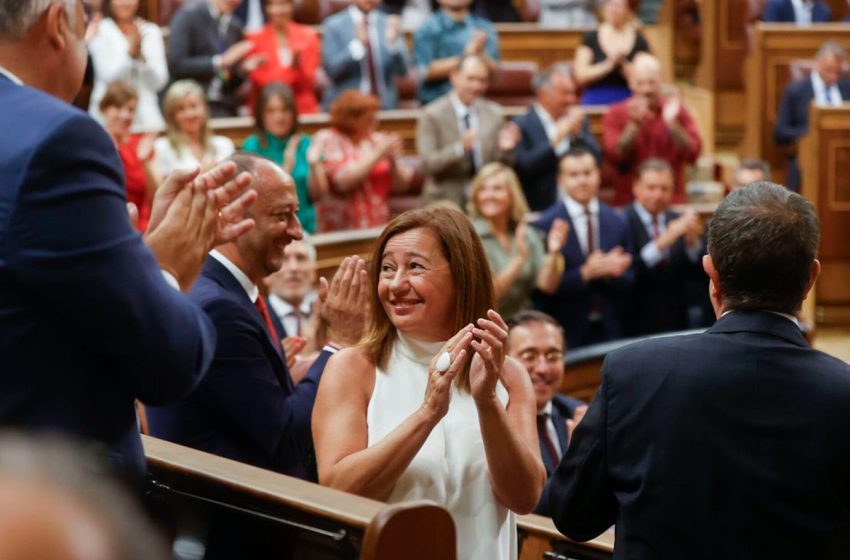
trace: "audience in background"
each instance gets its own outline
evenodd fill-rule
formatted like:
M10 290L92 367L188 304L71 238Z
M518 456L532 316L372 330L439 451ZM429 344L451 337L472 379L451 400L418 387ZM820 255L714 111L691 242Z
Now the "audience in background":
M385 134L376 131L376 115L379 108L378 99L353 89L343 92L330 107L330 127L317 132L313 139L315 153L321 154L321 163L328 180L329 190L316 204L318 225L317 230L321 232L375 227L386 224L390 218L387 199L391 191L404 191L409 187L412 172L399 161L403 147L401 138L394 134Z
M417 150L422 159L427 175L423 195L426 202L449 201L463 208L468 198L470 182L478 169L493 161L512 161L514 149L519 140L519 130L515 124L504 122L501 106L482 98L486 90L490 73L486 62L480 55L461 55L450 77L451 85L450 91L423 109L418 122L416 136Z
M196 82L189 80L180 80L172 84L165 93L163 104L163 112L166 123L166 135L158 138L154 144L157 170L160 176L166 176L176 170L185 170L197 167L208 169L234 152L234 145L228 137L213 135L208 125L208 112L202 89Z
M629 97L631 93L629 82L628 70L635 56L642 52L649 52L649 45L636 23L634 11L634 0L605 0L602 13L604 20L595 30L587 32L575 55L575 73L578 83L583 89L581 101L583 105L605 105L619 102Z
M491 71L495 69L499 58L498 38L494 27L489 21L470 13L471 0L438 0L440 10L435 13L416 30L413 40L413 56L417 69L419 82L418 97L421 104L427 104L448 92L451 88L449 80L450 74L457 68L460 56L477 54L484 61Z
M292 0L266 0L264 4L269 24L247 38L254 46L248 56L260 56L261 60L256 68L248 74L253 87L251 106L263 88L274 81L287 83L294 93L296 110L302 114L316 113L319 108L314 88L319 61L319 41L317 33L311 28L293 21L294 4Z
M555 294L564 271L564 262L561 250L567 238L568 226L564 220L556 220L549 232L544 246L537 230L528 226L525 220L528 208L516 175L511 169L503 164L495 162L486 165L479 171L472 182L468 212L481 241L493 275L495 297L500 315L508 319L520 311L531 307L531 295L535 288L546 294Z
M560 219L569 223L569 234L562 250L566 268L555 296L538 295L536 305L553 315L564 328L568 346L574 348L624 337L623 315L634 279L632 264L632 244L626 221L612 209L597 198L600 181L598 164L590 151L580 146L573 146L561 159L559 170L559 183L563 198L544 211L533 225L548 233Z
M132 132L142 132L161 131L165 126L159 107L158 94L166 85L169 79L162 34L158 25L138 17L139 0L106 0L102 6L104 18L99 22L96 33L88 44L94 71L94 84L90 100L89 111L97 120L104 122L99 110L101 99L112 82L120 80L129 84L136 90L138 98Z
M816 68L810 75L787 85L783 93L778 110L774 130L774 139L777 144L795 147L787 159L785 185L795 191L799 191L801 186L801 175L796 154L796 143L808 130L808 119L811 102L821 106L839 106L844 102L850 100L850 80L846 75L847 56L843 45L837 41L827 41L820 48L816 56Z
M776 22L795 23L802 26L811 25L812 23L827 22L831 21L831 11L828 4L820 0L768 0L763 12L762 20L766 22Z
M536 14L534 13L537 0L530 2L527 0L473 0L472 7L472 13L482 18L492 22L512 22L529 21L533 19Z
M197 81L203 88L212 116L216 117L236 115L239 103L236 94L245 74L244 63L251 69L262 60L256 57L249 60L245 58L254 46L243 38L242 22L232 14L242 0L201 0L183 4L171 20L168 48L168 64L172 80L191 79Z
M131 128L137 107L138 96L136 90L131 86L121 81L111 83L101 99L99 109L104 119L104 126L114 142L123 166L127 201L135 206L138 214L137 227L142 232L146 231L150 215L152 199L160 179L153 160L155 136L148 134L132 134Z
M400 16L403 29L408 30L416 30L431 14L435 3L434 0L384 0L381 5L381 9L389 14Z
M598 8L603 4L604 0L540 0L539 25L546 27L571 28L576 27L589 27L596 26L598 22L597 15Z
M746 158L741 161L734 175L731 190L736 190L754 182L771 181L771 171L770 166L766 161L750 158Z
M626 332L630 337L686 329L691 326L688 305L687 287L690 278L703 275L701 258L705 251L702 240L703 226L699 217L690 209L681 214L670 209L673 195L674 181L673 170L667 162L657 159L648 159L638 167L634 187L635 201L624 210L625 217L630 229L634 252L635 285L629 301Z
M641 53L634 60L630 73L630 81L633 97L611 106L603 117L603 153L612 173L615 190L614 205L622 205L631 201L635 172L640 163L649 158L657 158L667 161L674 170L675 181L674 202L684 201L683 165L695 162L701 152L702 144L694 119L684 105L681 94L678 90L664 84L659 61L649 54Z
M328 17L323 23L322 64L330 81L323 98L323 106L327 109L346 89L354 89L379 99L381 108L388 109L396 108L398 101L398 90L395 82L397 77L405 76L408 72L407 61L408 55L399 17L387 15L377 9L381 0L354 0L348 8Z
M548 208L557 200L559 191L557 181L559 158L574 145L583 145L592 151L597 160L601 160L601 152L598 144L590 129L589 120L578 105L578 88L570 66L566 64L556 64L537 73L531 81L538 101L525 114L514 119L522 135L515 149L515 167L531 210L538 211Z
M242 0L238 7L234 10L233 14L243 23L245 33L252 33L258 31L265 25L264 15L264 6L265 0Z
M537 310L521 311L507 322L510 328L507 344L508 355L519 361L529 374L535 392L537 428L540 451L547 477L551 476L567 449L573 430L583 417L587 407L581 400L560 394L565 376L565 356L566 346L563 328L550 316ZM535 509L535 513L548 516L548 505L543 496Z
M298 132L299 119L296 100L290 87L282 83L272 82L261 91L254 108L254 115L257 133L248 137L242 146L243 150L263 155L281 166L294 180L299 203L297 214L303 229L309 233L316 232L316 212L313 201L319 197L318 182L324 179L324 171L318 163L311 166L308 159L311 143L310 137Z
M284 329L283 336L310 337L310 323L318 293L316 289L316 249L306 236L301 240L294 240L285 247L281 266L279 270L266 277L265 282L269 289L268 301L273 311L277 314Z

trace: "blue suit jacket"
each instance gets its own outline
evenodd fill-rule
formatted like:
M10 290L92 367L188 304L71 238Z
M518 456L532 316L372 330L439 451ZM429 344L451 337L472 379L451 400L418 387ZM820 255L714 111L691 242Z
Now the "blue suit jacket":
M547 489L554 523L565 535L580 541L592 538L616 523L615 558L635 560L664 558L713 559L718 558L845 559L850 548L850 403L850 365L810 348L793 322L771 312L728 313L703 334L652 339L609 353L603 365L601 385Z
M323 95L323 107L327 110L332 102L346 89L359 89L362 75L361 68L361 61L353 58L348 45L356 36L356 27L347 8L325 19L323 23L324 31L322 45L322 64L331 82ZM377 49L373 44L373 59L378 71L378 80L379 96L382 109L395 109L398 103L398 93L395 78L407 75L407 53L402 34L394 45L387 44L386 37L387 16L383 12L374 11L368 16L377 18L377 28L380 39Z
M322 352L303 380L294 388L284 358L275 347L259 312L235 277L219 262L210 257L190 295L210 316L218 332L218 343L209 373L191 396L176 405L148 409L148 421L152 435L232 459L310 480L317 480L311 431L311 414L319 381L330 352Z
M623 337L623 317L625 302L634 281L634 270L631 266L623 276L610 280L596 280L586 283L581 279L580 269L586 259L563 201L559 199L556 203L543 212L533 225L547 234L556 217L567 221L570 227L568 238L562 250L565 261L565 270L557 292L552 296L537 293L535 300L538 308L545 310L558 320L565 330L568 349L587 345L589 319L593 299L598 303L606 339L611 340ZM605 252L619 246L631 254L632 243L625 220L607 205L599 202L599 249Z
M0 76L0 266L0 426L56 431L101 443L120 472L142 476L145 467L134 407L136 397L149 404L162 404L183 397L197 384L211 360L216 340L211 322L198 307L164 281L157 262L128 221L121 163L110 138L90 116L36 89L19 86Z
M794 23L796 19L793 5L791 0L771 0L765 7L762 18L766 22L781 22ZM828 5L821 1L815 0L812 11L812 22L829 22L831 19L831 11Z
M552 148L542 123L533 107L527 113L514 119L521 132L521 139L515 150L515 169L522 185L525 196L532 211L541 211L553 205L559 199L557 179L559 159ZM601 150L589 127L589 121L586 117L580 133L572 142L579 143L592 151L598 162L601 162Z

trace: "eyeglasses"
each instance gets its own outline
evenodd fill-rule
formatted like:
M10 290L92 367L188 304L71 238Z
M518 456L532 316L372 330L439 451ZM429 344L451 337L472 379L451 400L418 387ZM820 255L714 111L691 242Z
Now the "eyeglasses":
M563 351L553 350L543 353L535 351L529 350L520 353L517 358L525 364L530 364L537 363L541 357L542 357L547 364L551 365L563 363L564 357Z

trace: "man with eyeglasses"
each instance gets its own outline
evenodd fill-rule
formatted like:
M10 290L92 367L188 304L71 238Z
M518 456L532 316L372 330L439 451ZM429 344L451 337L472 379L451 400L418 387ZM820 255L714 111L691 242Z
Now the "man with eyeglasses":
M529 373L536 396L538 435L541 453L548 477L554 472L567 448L572 431L584 415L587 406L580 400L558 393L564 377L564 359L565 341L562 327L550 316L540 311L528 310L516 314L509 322L508 354L521 362ZM547 515L542 500L535 509L535 513Z

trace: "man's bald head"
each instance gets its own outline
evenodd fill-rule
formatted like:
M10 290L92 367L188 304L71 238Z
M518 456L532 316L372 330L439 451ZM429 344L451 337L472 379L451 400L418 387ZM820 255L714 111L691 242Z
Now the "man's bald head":
M634 57L629 70L629 85L634 95L645 97L651 102L655 103L661 96L661 91L663 83L661 67L660 63L657 58L647 53L639 53Z

